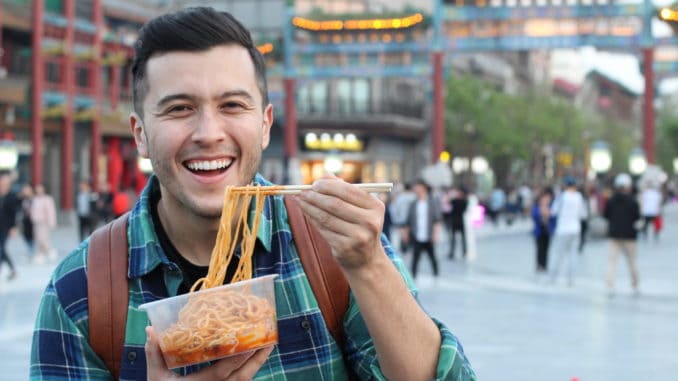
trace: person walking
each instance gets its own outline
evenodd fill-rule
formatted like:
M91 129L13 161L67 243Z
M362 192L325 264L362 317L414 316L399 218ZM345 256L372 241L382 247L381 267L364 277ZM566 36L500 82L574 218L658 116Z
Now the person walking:
M422 180L418 180L413 187L417 198L411 204L408 212L407 225L407 240L412 243L413 249L413 256L411 268L412 277L416 278L419 261L422 251L426 252L431 262L433 270L434 276L438 277L438 265L434 249L434 245L438 240L441 228L442 216L440 211L439 204L432 196L430 187Z
M603 214L608 223L608 236L610 240L610 251L608 265L607 285L609 295L613 297L615 290L616 266L618 254L623 253L626 259L631 278L631 285L635 295L639 294L639 276L636 261L637 254L636 249L636 244L638 232L636 226L641 218L640 207L635 198L631 195L632 179L628 174L622 173L616 176L614 181L615 191L611 198L606 202Z
M32 186L29 184L25 184L20 191L21 209L21 220L20 218L21 226L21 232L29 250L29 256L32 261L34 252L34 240L33 223L31 219L31 207L34 194Z
M659 233L661 229L656 229L655 220L660 217L663 200L662 192L659 190L659 186L652 181L642 190L640 197L640 206L641 214L644 220L642 231L642 235L645 240L649 239L649 228L652 224L653 235L656 242L659 238Z
M546 273L548 268L548 253L552 235L555 229L556 219L551 213L551 208L553 200L553 190L549 187L545 187L534 202L532 207L531 214L534 223L533 234L536 245L536 271L538 275Z
M18 199L11 191L11 186L12 182L11 175L7 173L0 173L0 271L2 268L3 263L7 265L10 272L8 276L8 280L13 280L17 274L14 264L10 257L6 246L8 238L16 233L16 221L18 205L19 205Z
M449 220L451 244L450 250L448 258L453 260L455 256L456 242L456 237L458 233L461 237L462 253L463 258L466 259L468 251L467 250L467 239L465 230L465 216L468 206L468 193L465 187L461 187L458 189L454 189L451 195L451 211L449 216Z
M36 264L42 264L46 262L51 262L57 260L57 253L50 241L50 231L56 227L56 212L55 203L51 195L47 194L43 185L35 185L35 195L32 202L31 209L31 219L32 219L36 244L36 252L34 258Z
M79 185L79 191L76 198L76 203L79 226L79 237L81 241L91 234L95 226L96 216L95 218L96 195L92 192L89 183L83 180Z
M563 184L565 188L553 203L550 213L556 217L556 225L554 233L553 252L553 267L551 273L552 282L555 283L557 279L560 266L563 259L567 260L567 285L571 287L574 283L575 272L577 257L578 243L580 236L581 220L587 217L587 210L583 196L577 189L576 179L571 176L565 176Z

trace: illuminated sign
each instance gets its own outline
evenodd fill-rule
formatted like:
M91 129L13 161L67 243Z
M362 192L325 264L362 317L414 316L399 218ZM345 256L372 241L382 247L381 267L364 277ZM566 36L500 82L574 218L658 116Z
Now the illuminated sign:
M318 21L300 17L295 17L291 20L293 25L301 29L316 31L362 30L402 29L411 27L420 23L424 20L424 16L420 12L409 16L401 18L379 19L342 20L332 20Z
M316 150L331 151L335 150L340 151L362 151L363 147L363 142L356 137L355 135L350 133L345 135L341 133L335 133L333 137L328 133L321 133L319 138L316 133L306 133L304 142L307 149Z

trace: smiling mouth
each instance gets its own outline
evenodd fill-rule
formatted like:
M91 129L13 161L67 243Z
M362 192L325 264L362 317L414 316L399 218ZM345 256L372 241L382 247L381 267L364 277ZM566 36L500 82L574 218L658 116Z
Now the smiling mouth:
M222 159L218 160L193 160L185 162L184 165L187 169L193 173L203 175L217 175L222 173L226 171L233 163L233 159Z

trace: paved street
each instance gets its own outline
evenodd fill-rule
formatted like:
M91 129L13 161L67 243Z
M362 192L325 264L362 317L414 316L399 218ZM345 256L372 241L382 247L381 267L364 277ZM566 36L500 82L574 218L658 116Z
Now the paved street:
M673 380L678 372L678 324L678 283L674 280L678 272L678 208L674 204L667 213L664 233L660 242L639 242L639 265L641 280L641 296L632 297L626 265L622 260L618 263L617 295L608 298L603 280L607 269L607 242L603 240L590 241L580 259L576 284L568 289L562 280L555 285L534 276L534 246L527 221L519 223L509 229L486 226L478 230L478 258L472 263L453 262L443 259L446 254L440 252L441 278L433 280L426 257L421 259L418 282L424 307L442 320L458 335L480 379L484 381L523 380L548 381L569 381L577 377L580 381ZM18 237L10 240L9 249L18 265L19 278L11 282L6 281L7 270L3 268L0 279L0 366L3 370L2 380L27 380L32 327L39 297L54 265L29 265L26 256L26 249ZM76 245L75 228L59 228L53 238L62 256Z

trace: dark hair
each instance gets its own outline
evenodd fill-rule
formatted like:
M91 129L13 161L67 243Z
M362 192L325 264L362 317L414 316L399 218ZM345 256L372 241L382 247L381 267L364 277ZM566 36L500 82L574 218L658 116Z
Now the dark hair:
M140 30L138 39L135 44L135 56L132 66L134 110L143 118L143 100L148 90L148 83L146 79L146 66L149 59L156 54L175 51L205 51L218 45L237 44L247 49L254 65L257 84L262 96L263 108L268 104L268 98L264 59L254 44L249 31L237 20L230 13L217 11L210 7L192 7L157 17L147 22Z
M431 188L428 184L427 182L420 178L414 182L414 185L421 185L425 188L427 193L429 193L431 192Z

